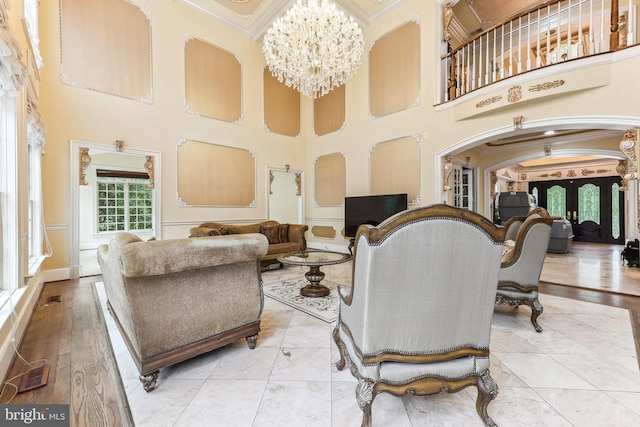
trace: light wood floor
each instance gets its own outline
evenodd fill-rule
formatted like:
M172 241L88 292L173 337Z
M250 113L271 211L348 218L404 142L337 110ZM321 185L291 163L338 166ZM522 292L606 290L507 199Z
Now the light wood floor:
M15 395L15 387L5 387L0 403L13 403L70 404L70 425L78 427L109 426L134 426L113 352L109 343L107 329L92 284L100 275L77 280L46 283L22 342L18 350L22 357L29 363L45 358L50 367L47 385ZM12 378L31 369L19 357L15 357L7 378ZM47 298L61 294L62 302L46 306ZM10 382L17 386L22 381L19 377Z
M104 319L96 303L97 297L91 284L96 280L101 280L99 275L71 281L45 283L40 299L19 349L20 354L29 362L46 357L50 367L48 385L13 396L15 390L8 386L0 398L0 403L7 403L11 397L11 403L51 403L70 404L71 426L132 426L133 424L113 353L108 341ZM594 282L610 283L611 277L601 278L592 276L588 287L572 287L567 283L555 284L541 281L540 293L630 309L637 354L640 355L640 296L630 295L608 289L598 289ZM594 251L602 251L601 259L609 259L619 255L619 247L574 244L570 257L566 257L567 267L574 268L575 260L588 255L593 260ZM6 378L11 378L29 369L17 356ZM62 302L45 307L47 298L54 295L62 295ZM615 276L638 273L634 270L621 269ZM562 261L562 257L554 254L553 259ZM21 378L15 378L12 383L19 384Z

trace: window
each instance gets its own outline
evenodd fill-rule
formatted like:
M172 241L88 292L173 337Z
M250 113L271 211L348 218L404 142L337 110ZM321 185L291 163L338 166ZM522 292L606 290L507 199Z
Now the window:
M27 241L29 275L35 274L44 258L43 249L43 241L47 242L44 224L41 163L42 149L45 143L44 132L44 127L37 108L33 102L29 101L29 107L27 113L28 169L28 243ZM49 247L47 257L52 253Z
M42 58L40 52L39 24L38 13L39 0L24 0L24 14L26 25L31 47L33 52L37 67L42 69L43 65Z
M547 210L550 216L554 216L565 217L566 208L567 204L566 201L566 189L558 185L555 185L547 190Z
M1 269L0 278L0 306L12 292L18 288L18 275L17 271L18 257L17 205L16 198L18 193L17 188L17 141L16 98L9 96L0 96L0 241L1 245L0 260Z
M110 171L110 177L100 177L102 171L98 170L97 187L97 222L98 232L139 231L151 231L153 227L153 190L148 187L149 178L120 177L118 171Z
M611 234L614 239L619 239L621 235L620 212L620 199L619 195L620 189L620 185L617 183L613 183L611 187L611 216L612 220L611 229Z

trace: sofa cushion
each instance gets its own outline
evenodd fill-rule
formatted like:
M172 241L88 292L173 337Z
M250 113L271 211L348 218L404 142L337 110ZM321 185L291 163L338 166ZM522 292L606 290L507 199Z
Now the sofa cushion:
M268 244L268 250L267 255L280 254L291 252L296 252L301 250L299 243L293 242L285 242L287 243Z
M274 225L266 226L260 225L259 230L260 234L263 234L268 240L269 244L275 244L280 243L279 236L279 225Z
M277 243L285 243L289 242L289 224L280 224L278 227L278 238L279 242Z

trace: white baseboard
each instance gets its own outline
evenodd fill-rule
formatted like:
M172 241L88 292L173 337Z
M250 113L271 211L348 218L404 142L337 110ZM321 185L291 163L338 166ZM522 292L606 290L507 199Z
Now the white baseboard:
M42 272L42 276L43 282L52 282L56 281L69 280L71 276L70 275L70 268L59 268L61 269L46 270Z
M6 303L0 311L0 377L5 380L15 356L14 343L16 348L19 348L21 342L32 315L33 311L36 306L44 281L39 277L27 286L15 292L12 297L12 301Z
M312 249L325 250L334 252L345 253L349 253L347 246L340 245L336 244L328 244L316 241L312 241L307 243L308 248Z

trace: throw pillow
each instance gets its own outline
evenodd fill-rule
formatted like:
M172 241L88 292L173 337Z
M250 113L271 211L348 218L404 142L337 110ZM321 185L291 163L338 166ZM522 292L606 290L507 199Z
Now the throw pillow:
M278 227L278 237L279 243L285 243L289 242L288 231L289 233L289 224L280 224Z
M269 244L275 244L279 243L279 225L265 226L260 225L262 226L259 227L259 232L267 237Z

